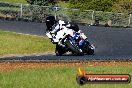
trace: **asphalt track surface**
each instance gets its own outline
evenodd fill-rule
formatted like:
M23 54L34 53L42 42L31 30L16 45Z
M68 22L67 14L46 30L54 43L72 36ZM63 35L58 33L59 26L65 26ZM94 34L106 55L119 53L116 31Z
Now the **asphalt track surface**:
M118 28L102 27L98 27L88 26L79 25L80 29L86 34L89 39L90 42L95 45L96 49L95 50L95 55L92 55L76 56L67 55L63 56L56 56L51 54L47 55L30 56L14 57L1 58L1 61L9 60L9 61L13 60L14 61L21 61L19 60L26 61L34 61L38 60L40 61L44 61L53 60L51 61L58 60L94 60L132 60L132 28ZM45 36L45 33L46 27L44 23L25 22L15 21L4 21L0 20L0 29L4 30L5 31L10 31L20 33L35 35L41 36Z

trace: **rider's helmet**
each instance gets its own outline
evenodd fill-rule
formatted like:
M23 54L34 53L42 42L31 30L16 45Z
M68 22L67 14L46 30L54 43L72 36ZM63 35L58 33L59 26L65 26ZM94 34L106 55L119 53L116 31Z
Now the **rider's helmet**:
M71 22L69 23L70 25L68 28L72 29L77 32L79 31L79 26L75 23Z
M46 32L47 31L52 31L52 27L56 22L55 17L51 15L47 17L46 18L46 23L45 21L47 28Z

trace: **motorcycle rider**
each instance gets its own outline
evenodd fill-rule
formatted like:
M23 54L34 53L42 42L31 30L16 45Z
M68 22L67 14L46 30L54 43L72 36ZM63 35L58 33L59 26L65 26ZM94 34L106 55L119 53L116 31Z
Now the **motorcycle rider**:
M59 40L56 38L57 33L64 28L63 27L63 26L68 27L66 28L72 29L76 32L80 34L80 35L85 41L87 38L81 30L79 30L79 28L77 24L72 23L63 21L64 20L60 19L57 21L54 16L51 15L46 18L46 23L47 29L46 30L46 34L51 40L53 44L56 44L56 50L55 51L56 55L59 55L60 53L57 52L61 52L61 54L61 55L65 53L66 53L62 46L61 46L57 44Z
M66 22L61 19L61 21L59 18L58 22L56 19L55 21L55 17L51 15L47 17L46 20L46 25L47 27L46 32L46 36L47 34L49 38L53 38L53 34L55 36L59 30L60 30L64 27L61 26L64 26L70 29L72 29L76 32L80 33L83 39L86 39L87 38L81 30L79 30L79 28L77 24L69 22ZM55 41L51 41L54 43L55 43Z

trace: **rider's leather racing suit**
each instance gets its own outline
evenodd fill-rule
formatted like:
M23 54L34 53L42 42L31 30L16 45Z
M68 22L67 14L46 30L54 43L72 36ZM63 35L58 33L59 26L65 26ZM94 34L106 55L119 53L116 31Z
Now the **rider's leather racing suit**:
M60 20L55 24L54 24L52 28L54 30L50 31L49 31L45 34L53 41L51 42L56 43L60 41L56 38L58 37L56 36L59 31L65 27L67 28L71 26L71 24L69 23L66 24L64 21ZM79 33L81 37L85 40L87 38L81 30L78 30L77 33Z

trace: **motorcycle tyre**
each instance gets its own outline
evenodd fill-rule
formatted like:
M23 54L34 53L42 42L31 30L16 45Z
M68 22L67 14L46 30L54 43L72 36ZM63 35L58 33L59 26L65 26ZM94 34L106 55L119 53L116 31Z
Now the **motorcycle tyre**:
M61 56L66 52L65 48L64 48L61 46L57 44L56 45L56 49L55 50L56 56Z
M82 50L85 52L83 53L86 53L88 55L94 55L94 49L92 49L88 46L90 46L90 44L87 40L84 44L84 46Z
M67 39L65 43L66 43L66 44L74 54L75 55L79 55L79 56L83 55L83 52L80 52L79 48L77 47L71 42Z
M89 49L87 53L87 55L94 55L94 50L93 49Z

